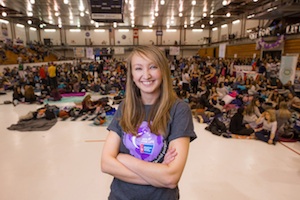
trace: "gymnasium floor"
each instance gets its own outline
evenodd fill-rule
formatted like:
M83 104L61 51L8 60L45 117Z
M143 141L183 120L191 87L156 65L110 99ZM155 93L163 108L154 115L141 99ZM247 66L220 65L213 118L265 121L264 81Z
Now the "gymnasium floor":
M107 134L106 127L96 127L89 121L60 121L48 131L40 132L22 132L6 130L10 125L18 122L18 117L36 109L41 105L19 105L15 107L11 105L0 105L0 200L103 200L107 198L112 177L100 172L100 160L103 144ZM187 164L179 185L182 200L222 200L226 199L235 200L298 200L300 196L300 143L269 145L258 141L250 140L227 139L222 137L215 136L205 130L205 125L194 122L198 139L191 143L190 151ZM6 95L0 96L0 102L11 99L11 92Z

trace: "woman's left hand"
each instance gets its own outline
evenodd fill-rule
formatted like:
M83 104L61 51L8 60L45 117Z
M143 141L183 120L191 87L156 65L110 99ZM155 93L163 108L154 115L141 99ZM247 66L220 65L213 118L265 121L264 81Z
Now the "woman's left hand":
M162 164L166 164L167 165L171 163L175 158L177 155L176 149L174 148L169 148L167 151L167 152L164 157L164 159L162 163Z

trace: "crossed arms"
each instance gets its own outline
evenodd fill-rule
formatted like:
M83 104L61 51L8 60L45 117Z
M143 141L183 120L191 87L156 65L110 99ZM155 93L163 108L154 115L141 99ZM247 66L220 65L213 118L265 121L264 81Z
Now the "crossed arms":
M169 145L169 148L165 156L163 163L155 163L143 161L136 158L130 155L126 154L119 153L119 148L121 141L121 139L116 132L110 131L104 146L102 155L101 164L101 168L102 172L107 173L123 181L135 184L146 185L151 185L155 187L174 188L176 187L179 181L183 171L187 158L189 148L190 138L188 137L182 137L172 140Z

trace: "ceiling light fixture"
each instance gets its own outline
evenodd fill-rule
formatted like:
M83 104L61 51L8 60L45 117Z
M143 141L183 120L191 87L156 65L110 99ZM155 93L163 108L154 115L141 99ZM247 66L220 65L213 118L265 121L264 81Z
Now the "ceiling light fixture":
M249 19L252 18L256 15L254 14L252 14L246 17Z
M9 22L9 21L1 19L0 18L0 22L6 24L10 23Z
M215 27L211 29L213 30L211 31L214 31L219 30L217 29L219 28Z
M203 32L203 29L192 29L192 32Z
M2 12L2 16L5 17L7 16L7 13L6 12Z
M226 6L227 5L227 1L225 0L223 0L222 3L223 6Z
M33 14L32 12L28 12L27 14L30 18L31 16L32 18Z
M184 28L187 28L187 24L184 24Z
M85 9L83 5L80 5L79 7L79 11L83 12Z
M193 5L196 5L196 0L194 0L190 3Z
M267 9L267 12L270 12L277 9L277 7L275 7Z
M59 24L58 27L61 28L62 28L62 24Z
M213 25L214 22L211 20L209 22L210 25Z
M240 20L236 20L232 22L232 24L236 24L240 23Z
M220 28L225 28L229 25L226 24L224 24L220 26L222 27Z
M84 17L84 12L80 12L80 16L83 17Z
M203 24L202 23L201 28L205 28L205 25Z
M16 24L16 26L20 28L23 28L26 27L22 24Z
M203 15L203 17L207 17L207 13L204 12Z
M32 20L28 20L27 23L31 25L32 24Z
M164 5L166 3L164 2L166 1L162 0L160 2L161 5Z
M142 32L153 32L153 30L151 29L142 29Z
M30 0L31 5L32 4L35 4L35 0Z
M37 29L33 27L28 28L33 31L36 31Z
M226 15L226 17L230 17L231 15L229 11Z
M56 32L56 29L44 29L45 32Z
M64 4L68 4L70 2L68 0L64 0Z
M183 15L180 11L179 16L180 17L184 16Z

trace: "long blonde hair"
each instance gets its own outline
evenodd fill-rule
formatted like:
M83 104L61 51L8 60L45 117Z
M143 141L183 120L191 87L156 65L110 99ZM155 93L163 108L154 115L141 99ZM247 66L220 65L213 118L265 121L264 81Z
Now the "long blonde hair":
M158 48L154 46L137 46L131 53L128 58L127 65L127 75L126 92L124 102L122 109L122 114L120 120L120 125L124 132L129 133L136 135L138 126L141 124L144 119L146 114L144 105L142 101L141 96L140 90L133 81L132 72L131 60L134 55L138 55L150 59L161 70L162 76L162 83L160 87L160 94L157 100L152 106L148 119L146 119L150 128L151 132L158 135L166 135L167 125L170 119L170 115L169 113L171 108L175 102L177 97L173 90L171 77L170 70L168 66L168 62L163 52Z
M286 102L282 101L281 103L280 101L278 112L278 117L287 118L291 118L292 114L288 109L288 106Z
M273 109L269 109L264 112L268 112L270 115L270 122L272 122L276 121L276 117L275 110Z

